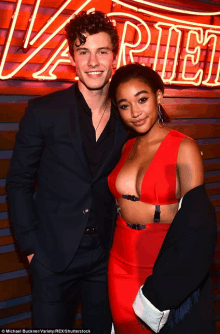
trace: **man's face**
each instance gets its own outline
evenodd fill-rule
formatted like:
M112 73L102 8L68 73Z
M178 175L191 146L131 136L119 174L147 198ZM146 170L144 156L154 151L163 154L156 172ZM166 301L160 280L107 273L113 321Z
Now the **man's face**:
M76 71L79 78L79 87L83 85L89 90L100 90L108 83L111 76L114 57L112 50L112 43L109 34L103 32L99 32L99 33L92 35L86 33L84 34L87 38L85 44L81 45L77 48L76 44L79 45L79 40L77 39L74 45L74 59L72 59L73 64L76 68Z

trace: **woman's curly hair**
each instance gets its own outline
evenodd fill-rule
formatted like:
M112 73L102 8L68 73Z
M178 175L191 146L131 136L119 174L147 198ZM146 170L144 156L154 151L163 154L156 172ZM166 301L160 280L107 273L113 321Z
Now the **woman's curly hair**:
M72 57L74 57L74 43L78 37L80 44L76 45L77 47L86 43L86 37L82 34L87 32L90 36L91 35L101 32L106 32L110 36L113 47L112 51L115 57L118 53L119 45L119 39L118 34L116 28L111 21L107 16L107 15L99 11L95 11L88 14L84 11L83 11L74 17L65 27L66 35L68 41L69 47L69 51Z

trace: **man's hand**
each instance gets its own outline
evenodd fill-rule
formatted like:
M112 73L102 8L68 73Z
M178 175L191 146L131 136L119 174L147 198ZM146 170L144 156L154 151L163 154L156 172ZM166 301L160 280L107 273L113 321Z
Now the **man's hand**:
M34 255L35 254L32 254L28 256L27 257L29 264L30 264L32 259Z

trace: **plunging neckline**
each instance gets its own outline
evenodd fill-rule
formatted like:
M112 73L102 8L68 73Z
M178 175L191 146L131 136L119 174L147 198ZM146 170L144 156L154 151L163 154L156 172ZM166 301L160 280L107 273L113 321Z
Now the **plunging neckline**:
M167 134L163 139L160 144L153 157L151 160L149 165L144 174L144 176L142 180L141 186L141 190L140 197L138 195L139 200L142 201L141 199L142 197L143 192L142 190L145 178L146 178L147 174L149 174L149 169L152 169L152 165L154 160L155 160L157 156L159 151L160 151L162 146L163 146L165 141L166 141L167 137L169 137L170 133L171 133L175 130L172 130L167 133ZM119 174L129 157L132 151L134 145L137 139L137 137L135 137L132 144L130 149L125 160L123 165L118 174L119 176ZM123 194L120 195L123 196ZM119 193L118 190L117 192ZM133 196L135 195L130 195Z

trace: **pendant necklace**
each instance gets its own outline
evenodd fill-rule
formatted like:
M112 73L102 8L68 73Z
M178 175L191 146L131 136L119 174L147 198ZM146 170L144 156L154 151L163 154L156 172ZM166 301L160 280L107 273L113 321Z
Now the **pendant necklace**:
M99 121L97 127L96 125L95 132L96 132L99 126L104 115L108 105L108 100L104 108L104 110Z

